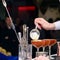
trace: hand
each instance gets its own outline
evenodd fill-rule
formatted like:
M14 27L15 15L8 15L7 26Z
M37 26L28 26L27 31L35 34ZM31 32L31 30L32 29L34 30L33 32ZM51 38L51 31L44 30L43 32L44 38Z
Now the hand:
M54 23L50 23L45 20L46 19L40 18L36 18L34 21L35 25L40 29L42 29L42 28L46 30L54 30L55 26Z

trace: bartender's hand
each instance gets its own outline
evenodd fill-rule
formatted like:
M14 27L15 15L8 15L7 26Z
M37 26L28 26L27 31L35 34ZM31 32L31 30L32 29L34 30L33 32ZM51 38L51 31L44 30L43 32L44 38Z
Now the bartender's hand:
M34 24L40 29L42 29L42 28L46 30L54 30L55 28L55 27L54 23L50 23L45 20L46 19L41 18L37 18L34 20Z
M41 56L34 58L34 60L49 60L49 57L44 56Z

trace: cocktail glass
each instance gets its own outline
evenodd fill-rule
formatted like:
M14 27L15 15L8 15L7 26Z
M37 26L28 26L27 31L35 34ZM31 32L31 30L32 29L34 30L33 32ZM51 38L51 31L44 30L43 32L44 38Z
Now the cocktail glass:
M43 55L44 53L43 52L39 52L39 48L43 47L44 41L45 40L32 40L31 43L36 49L37 47L36 57L40 55ZM41 53L42 53L43 54L41 54Z
M43 46L43 40L32 40L31 43L36 49L37 47L37 52L39 52L39 48Z
M57 40L55 39L50 39L49 50L49 59L53 59L51 56L51 46L52 46L57 43Z
M43 39L44 42L43 47L43 52L45 52L45 47L49 46L50 42L50 40L48 39Z

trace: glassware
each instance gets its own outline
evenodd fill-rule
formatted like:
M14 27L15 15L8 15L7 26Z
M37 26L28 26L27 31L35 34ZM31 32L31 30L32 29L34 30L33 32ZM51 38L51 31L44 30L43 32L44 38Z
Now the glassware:
M32 40L31 43L33 46L37 48L37 52L39 52L39 48L43 46L43 40Z
M57 40L55 39L50 39L50 44L48 45L52 46L57 43Z
M27 60L32 60L32 44L28 44L27 55Z
M31 39L32 39L35 40L33 39L37 40L39 38L40 34L39 29L38 31L37 27L36 27L30 31L30 35Z
M36 52L36 57L43 56L48 56L48 52Z
M31 42L33 46L37 48L36 57L41 56L39 55L43 55L47 56L48 52L42 52L44 51L39 52L39 48L44 46L45 45L46 47L45 42L44 40L32 40Z
M51 57L51 46L52 46L57 43L57 40L55 39L50 39L49 50L49 59L53 59L55 58Z
M56 45L57 40L56 42L56 39L42 39L45 40L45 44L43 48L44 50L47 45L49 48L49 59L53 59L51 56L51 45L52 47L55 43Z
M50 42L50 40L48 39L43 39L44 42L43 47L43 52L45 52L45 47L49 46Z
M20 45L19 47L19 54L18 59L21 60L32 60L32 45L30 43L27 48L27 55L26 53L26 49L22 47L22 49Z
M23 26L23 37L21 38L20 32L19 35L19 39L20 45L19 49L21 50L18 50L22 53L20 53L22 60L27 60L28 56L27 58L29 46L28 48L29 45L28 42L28 28L25 23Z

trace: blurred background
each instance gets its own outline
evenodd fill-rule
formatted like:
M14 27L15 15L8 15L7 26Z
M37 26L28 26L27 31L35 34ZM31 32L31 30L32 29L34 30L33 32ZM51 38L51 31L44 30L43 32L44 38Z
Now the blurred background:
M53 21L57 20L57 18L60 18L59 15L60 17L60 4L59 0L30 0L32 1L28 0L6 0L8 9L12 18L14 19L12 20L16 20L17 17L21 19L19 20L24 20L22 21L28 25L31 25L29 24L30 22L33 23L31 22L35 19L33 18L39 17L43 17L48 20L51 18L53 19ZM6 14L5 8L4 7L1 2L0 0L0 10L1 14L0 12L0 18L3 19L5 18ZM25 15L24 16L24 14L25 14Z
M15 24L17 32L21 32L23 35L22 31L23 33L23 27L22 29L23 24L26 24L29 28L29 33L31 29L34 28L35 28L34 21L34 19L38 17L42 17L46 19L48 22L52 23L58 20L60 20L60 1L58 0L6 0L7 6L9 12L11 17L12 17L13 23ZM16 44L17 38L15 38L15 34L12 33L15 33L11 30L7 30L5 25L6 25L5 21L6 23L6 17L8 17L8 15L4 6L3 5L1 0L0 1L0 29L1 27L0 32L0 46L1 46L7 50L8 51L12 52L13 54L14 55L15 55L14 50L15 48L16 49L15 53L16 52L18 48L16 48L18 44L17 42ZM41 33L40 39L46 39L50 38L50 39L54 38L58 40L60 40L60 31L59 30L55 31L54 30L52 31L48 30L50 31L47 31L43 29L40 31ZM31 39L29 35L28 38L29 36L29 43L31 43ZM34 47L34 51L33 54L35 54L36 49ZM52 50L54 54L55 53L57 52ZM57 49L55 47L57 46L55 46L54 49ZM13 44L10 43L11 41L12 43ZM12 48L14 47L14 49ZM13 49L13 53L12 51ZM34 58L34 55L33 56Z

